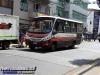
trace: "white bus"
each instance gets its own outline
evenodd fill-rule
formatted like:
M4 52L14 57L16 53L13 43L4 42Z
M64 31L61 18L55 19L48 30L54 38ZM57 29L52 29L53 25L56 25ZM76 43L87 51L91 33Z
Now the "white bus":
M38 16L40 17L33 18L32 24L26 34L26 41L29 46L30 49L34 49L35 47L50 48L53 50L56 50L57 48L68 47L74 47L74 45L80 44L83 30L83 24L82 22L69 19L59 17L51 16Z

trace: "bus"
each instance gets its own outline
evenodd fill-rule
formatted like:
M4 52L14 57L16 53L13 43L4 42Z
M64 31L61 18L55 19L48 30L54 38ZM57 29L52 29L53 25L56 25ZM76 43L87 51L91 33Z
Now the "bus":
M63 18L54 16L39 16L32 19L32 24L29 28L29 29L26 33L26 39L27 45L28 45L30 49L35 49L35 47L41 47L47 49L45 48L50 48L52 50L57 50L55 49L60 48L67 47L74 48L74 46L80 44L82 40L81 37L82 39L83 26L83 22L70 19Z

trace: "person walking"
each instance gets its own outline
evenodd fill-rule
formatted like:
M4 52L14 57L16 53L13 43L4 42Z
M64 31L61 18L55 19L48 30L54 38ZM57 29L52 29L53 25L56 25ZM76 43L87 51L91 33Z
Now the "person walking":
M19 32L19 44L18 48L20 48L24 47L23 44L25 35L23 31L21 29Z

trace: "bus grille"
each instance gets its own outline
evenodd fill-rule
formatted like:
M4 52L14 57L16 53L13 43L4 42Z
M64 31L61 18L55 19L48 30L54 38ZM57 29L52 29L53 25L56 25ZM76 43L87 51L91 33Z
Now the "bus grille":
M41 38L35 38L31 37L30 40L36 42L42 41L41 40Z

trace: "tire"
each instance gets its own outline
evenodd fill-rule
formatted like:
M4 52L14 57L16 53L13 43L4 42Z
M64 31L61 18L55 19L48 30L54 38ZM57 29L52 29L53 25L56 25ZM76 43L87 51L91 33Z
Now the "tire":
M75 42L73 41L71 45L69 47L70 49L74 49L75 47Z
M29 48L33 50L34 48L35 50L35 47L31 42L29 45Z
M3 43L2 45L2 49L5 50L6 48L6 47Z
M10 46L10 42L6 43L6 49L9 49Z
M75 45L73 45L69 46L70 49L74 49L75 47Z
M6 50L4 49L9 49L9 47L10 43L8 42L2 42L2 49L3 49Z
M99 41L100 43L100 38Z
M57 44L53 44L52 43L51 48L52 51L56 51L57 47Z

